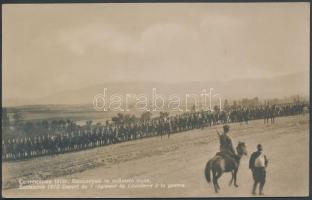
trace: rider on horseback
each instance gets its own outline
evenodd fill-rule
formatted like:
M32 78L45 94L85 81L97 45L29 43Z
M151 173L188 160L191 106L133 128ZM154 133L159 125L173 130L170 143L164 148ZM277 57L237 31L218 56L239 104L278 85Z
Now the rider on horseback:
M219 133L220 145L220 152L225 152L231 154L235 154L235 152L233 146L231 137L228 134L229 130L229 126L228 125L224 125L223 127L224 133L220 135Z
M220 142L220 153L218 153L216 154L222 156L226 158L235 166L237 165L237 163L235 159L236 155L235 150L234 151L232 140L230 136L228 135L229 131L229 126L224 124L223 129L224 130L222 134L219 134L219 131L218 133Z

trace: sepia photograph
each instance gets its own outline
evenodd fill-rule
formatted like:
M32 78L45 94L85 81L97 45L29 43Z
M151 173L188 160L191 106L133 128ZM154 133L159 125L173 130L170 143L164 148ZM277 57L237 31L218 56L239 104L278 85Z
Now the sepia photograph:
M309 174L310 58L310 2L224 3L195 2L181 3L64 3L2 4L2 13L2 198L118 198L223 197L309 197Z

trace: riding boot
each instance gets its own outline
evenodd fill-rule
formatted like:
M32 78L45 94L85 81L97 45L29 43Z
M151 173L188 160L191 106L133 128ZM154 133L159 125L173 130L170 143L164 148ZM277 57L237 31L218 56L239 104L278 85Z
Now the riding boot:
M256 195L256 190L258 183L259 182L254 182L252 192L253 195Z
M263 191L264 183L265 182L260 182L259 191L259 195L264 195Z

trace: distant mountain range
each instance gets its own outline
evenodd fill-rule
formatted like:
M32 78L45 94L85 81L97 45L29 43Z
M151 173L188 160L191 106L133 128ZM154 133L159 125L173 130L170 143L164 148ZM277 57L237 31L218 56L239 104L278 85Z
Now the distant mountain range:
M288 96L294 95L309 96L309 73L307 70L306 72L296 73L283 76L279 76L274 78L258 79L237 79L229 81L221 81L189 82L173 83L151 82L111 82L90 86L76 90L65 90L46 97L30 99L25 99L9 98L3 97L3 105L6 106L35 105L44 105L49 104L62 105L85 104L92 104L94 96L100 93L104 94L104 88L107 88L107 96L117 93L121 95L132 94L144 94L152 98L153 88L156 88L156 92L167 97L171 94L175 94L180 97L185 97L185 93L192 93L200 95L203 89L206 89L209 94L209 88L213 88L213 94L219 93L224 99L235 99L259 97L260 99L271 98L282 98Z

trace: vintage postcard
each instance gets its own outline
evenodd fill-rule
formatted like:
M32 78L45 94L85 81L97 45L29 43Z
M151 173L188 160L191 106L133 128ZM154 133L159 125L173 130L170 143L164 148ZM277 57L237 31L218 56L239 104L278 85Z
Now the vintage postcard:
M63 4L2 4L2 197L89 197L240 197L309 196L309 143L310 3L131 3Z

